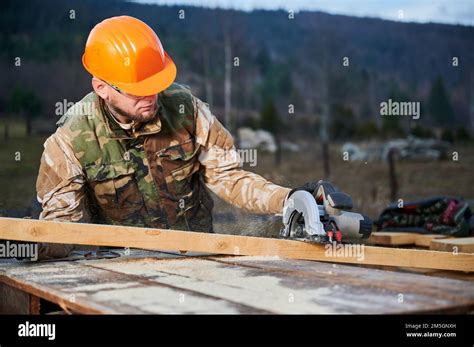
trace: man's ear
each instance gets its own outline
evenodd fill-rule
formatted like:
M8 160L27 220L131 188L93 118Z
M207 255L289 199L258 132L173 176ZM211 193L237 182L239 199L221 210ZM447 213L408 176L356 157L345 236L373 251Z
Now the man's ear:
M107 101L108 101L109 97L107 86L107 84L101 80L95 77L93 77L92 80L92 86L97 95L103 99Z

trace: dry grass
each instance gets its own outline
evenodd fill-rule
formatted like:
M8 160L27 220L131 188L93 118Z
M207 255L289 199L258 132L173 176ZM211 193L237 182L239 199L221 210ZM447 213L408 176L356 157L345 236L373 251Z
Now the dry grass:
M289 187L296 187L308 181L323 179L330 181L340 189L352 196L354 204L354 211L361 212L375 219L390 202L390 196L388 164L383 162L352 162L344 161L339 151L340 145L332 145L330 152L330 177L324 177L319 146L313 151L307 151L299 153L285 153L280 167L275 167L273 156L262 151L258 151L258 163L256 167L244 167L248 170L255 172L276 183ZM454 146L452 150L460 153L457 162L451 160L424 162L401 161L396 163L396 170L399 189L398 196L405 201L415 200L438 195L446 195L462 197L468 201L474 199L474 181L473 177L474 159L474 147L465 145L460 147ZM216 223L216 230L220 232L275 235L281 226L280 219L259 220L228 205L220 203L216 205L216 212L233 211L238 222L226 223Z

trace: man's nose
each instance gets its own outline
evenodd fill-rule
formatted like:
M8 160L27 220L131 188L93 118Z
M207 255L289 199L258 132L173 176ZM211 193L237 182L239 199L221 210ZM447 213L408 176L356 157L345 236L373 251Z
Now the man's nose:
M154 95L144 96L140 99L142 100L149 101L149 102L153 102L155 101L157 97L156 94L152 94Z

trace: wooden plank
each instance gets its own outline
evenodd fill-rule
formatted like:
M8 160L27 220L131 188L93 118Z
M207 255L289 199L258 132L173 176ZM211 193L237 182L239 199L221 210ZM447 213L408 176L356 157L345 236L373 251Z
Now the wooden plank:
M418 235L414 233L396 232L373 232L369 238L369 242L377 245L392 246L409 245L414 244L417 236Z
M447 237L446 235L434 234L422 234L406 232L373 232L371 236L368 241L368 243L377 245L390 246L415 245L421 247L430 247L430 241L434 239L442 239Z
M316 276L328 278L330 282L352 285L365 285L372 288L372 287L401 292L408 292L431 295L441 298L470 302L474 300L474 288L468 281L453 281L446 279L440 279L439 283L424 274L410 274L399 272L397 267L395 272L393 268L387 269L380 269L374 266L361 266L321 263L317 268L311 266L311 264L304 260L293 260L286 262L278 261L256 257L224 257L214 258L210 258L219 262L237 264L242 266L257 267L270 271L275 271L294 274L298 273L304 276ZM463 291L454 293L455 290L461 290ZM421 270L424 271L437 271L435 270Z
M295 241L268 238L206 233L119 226L58 222L9 218L0 218L0 239L29 241L34 242L44 242L127 247L168 250L174 250L235 255L251 255L278 256L283 258L325 261L329 262L429 268L470 272L474 270L474 255L461 253L455 255L451 253L420 250L363 246L359 245L359 250L363 250L361 256L354 251L357 246L346 245L342 253L326 245Z
M437 239L444 239L449 237L445 235L435 234L418 234L415 240L415 245L421 247L425 247L429 248L430 246L431 241Z
M304 276L322 276L332 283L351 286L366 286L369 293L373 288L391 291L401 294L426 295L432 297L433 302L440 302L437 300L450 300L454 301L445 310L455 312L470 312L474 307L474 288L471 283L464 279L460 281L458 279L452 280L445 278L434 280L426 275L403 273L394 268L382 270L376 269L371 266L363 266L332 264L321 264L318 269L308 266L307 261L295 260L284 262L263 261L254 257L221 257L214 260L221 262L238 264L252 267L256 266L268 271L288 272L292 274L297 272ZM452 274L461 274L458 272L448 271ZM435 270L423 270L427 271L437 271ZM461 292L453 292L457 290Z
M430 243L430 249L433 250L447 252L471 253L474 253L474 237L466 237L464 238L443 239L441 240L432 240Z
M245 257L223 257L175 259L164 261L138 261L124 263L103 261L95 261L87 265L99 268L147 279L154 282L201 293L207 295L211 294L226 300L233 300L245 305L276 313L323 314L354 313L358 314L381 313L467 312L474 307L474 287L468 282L445 279L434 280L424 275L406 274L351 266L322 263L318 262L281 259L277 257L243 256Z
M149 314L192 313L204 314L213 313L271 313L215 296L196 292L150 281L146 277L133 276L84 265L90 262L56 262L21 264L15 264L11 266L0 266L0 281L20 290L26 295L33 294L57 304L67 312L73 312L87 314ZM150 262L151 258L141 259L145 263ZM158 259L153 261L169 262L169 260ZM0 296L0 302L4 302L4 298ZM128 262L123 260L122 266ZM136 257L131 263L137 261Z

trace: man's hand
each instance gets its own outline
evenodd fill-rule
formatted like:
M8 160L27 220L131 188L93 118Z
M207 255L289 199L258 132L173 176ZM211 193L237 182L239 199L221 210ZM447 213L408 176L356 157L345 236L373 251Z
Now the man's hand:
M299 191L303 190L308 192L312 194L314 194L319 187L321 181L314 181L310 182L307 182L303 185L299 187L292 189L288 195L289 198L295 191Z
M344 209L351 210L353 205L352 198L348 195L335 189L333 185L328 182L320 180L316 182L306 182L303 186L296 188L292 189L288 195L287 200L295 191L302 190L306 191L312 194L315 198L318 204L322 203L324 198L323 195L323 191L327 200L329 197L329 202L332 207L340 209ZM323 185L323 189L318 189Z
M69 256L75 248L75 246L70 244L64 244L44 243L38 243L38 260L42 260L58 258L64 258Z

